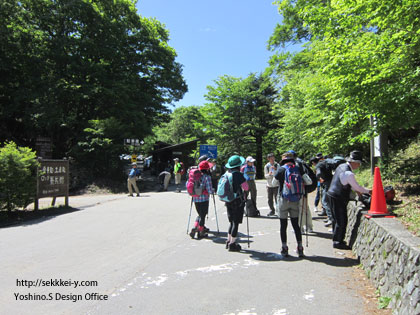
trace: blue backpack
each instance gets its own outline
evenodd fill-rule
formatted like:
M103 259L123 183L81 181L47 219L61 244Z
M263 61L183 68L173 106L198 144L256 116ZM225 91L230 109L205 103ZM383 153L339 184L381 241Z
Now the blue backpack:
M226 202L230 202L237 198L238 194L237 193L233 191L233 173L226 171L221 177L218 183L217 190L217 196L218 194L220 200Z
M299 170L299 167L295 165L283 165L282 167L285 169L283 189L282 190L282 197L287 200L291 202L295 202L299 201L304 193L304 185L302 177Z

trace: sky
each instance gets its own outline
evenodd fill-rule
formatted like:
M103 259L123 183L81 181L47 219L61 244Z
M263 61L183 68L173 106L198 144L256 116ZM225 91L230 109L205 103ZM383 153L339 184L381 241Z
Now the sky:
M273 53L267 50L267 43L276 25L281 20L276 6L272 4L273 0L138 0L137 11L142 16L155 18L164 24L170 35L169 45L174 48L178 55L176 61L183 65L183 76L188 86L188 90L183 99L176 103L175 106L181 106L202 105L206 102L204 96L207 92L207 86L214 86L214 82L219 77L224 75L245 78L251 73L261 73L267 67L269 58Z

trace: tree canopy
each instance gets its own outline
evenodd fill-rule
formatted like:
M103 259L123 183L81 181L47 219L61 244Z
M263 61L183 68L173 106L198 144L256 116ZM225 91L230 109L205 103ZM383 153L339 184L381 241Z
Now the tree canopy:
M85 0L3 0L0 5L0 141L13 140L21 144L32 145L38 135L52 137L54 146L54 155L60 157L70 154L78 147L79 143L88 141L93 127L101 125L104 134L113 144L120 144L124 138L142 138L151 133L152 127L169 113L168 105L182 98L187 89L182 74L182 66L175 61L176 53L168 44L168 32L158 20L141 17L136 11L134 0L97 1Z

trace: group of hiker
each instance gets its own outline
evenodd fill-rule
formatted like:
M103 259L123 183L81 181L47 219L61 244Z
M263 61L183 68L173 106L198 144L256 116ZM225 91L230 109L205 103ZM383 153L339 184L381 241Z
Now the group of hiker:
M362 160L362 154L358 151L354 151L345 159L339 156L332 158L325 158L321 153L310 161L316 172L304 161L298 157L295 151L291 150L282 154L280 162L276 162L273 152L267 155L267 163L264 168L269 208L268 216L278 216L280 221L280 233L282 245L281 254L286 258L289 254L287 242L287 229L289 217L295 234L297 245L296 251L299 257L304 257L302 241L302 232L309 233L313 232L312 216L308 203L308 193L317 190L317 206L321 200L323 214L328 216L327 227L331 221L333 237L333 248L350 249L344 240L347 224L347 205L350 199L351 189L360 194L371 194L370 190L359 185L356 180L353 171L360 167ZM210 166L206 160L200 161L198 167L190 171L196 173L196 179L189 175L187 182L187 191L193 196L192 201L195 205L198 215L190 234L193 239L196 234L198 239L206 237L209 230L204 224L208 211L210 195L216 194L226 205L229 223L228 236L225 247L230 251L240 251L241 247L237 242L238 225L242 223L244 214L249 215L250 211L249 207L254 209L255 216L259 216L256 200L257 192L255 182L256 170L254 164L255 160L250 156L246 158L235 155L229 158L228 162L225 166L227 172L220 178L216 191L211 183Z
M359 194L371 194L370 190L359 185L356 180L353 171L360 167L362 160L362 155L360 151L354 151L346 158L335 156L331 158L324 157L321 153L310 159L310 165L298 157L295 151L291 150L282 154L280 162L276 162L275 156L272 152L267 155L267 163L264 167L269 211L267 216L276 216L280 219L281 254L285 257L289 256L287 241L287 229L289 217L295 234L297 244L296 251L299 257L303 257L302 233L313 233L312 217L308 201L308 194L316 190L315 206L314 211L327 216L325 226L332 225L333 241L333 248L350 249L344 240L347 224L347 205L350 199L350 193L352 189ZM220 200L225 202L229 224L226 248L230 251L240 251L241 247L237 242L238 228L245 216L260 216L260 212L257 207L256 168L254 164L255 160L252 156L244 157L234 154L223 167L218 166L206 156L201 156L198 160L198 165L191 167L186 171L178 158L174 158L174 168L176 192L181 192L181 177L185 172L187 177L186 185L187 191L191 196L190 218L193 203L198 215L189 234L193 238L201 239L207 237L209 230L205 225L205 220L208 213L211 196L215 204L215 194ZM166 190L172 173L166 170L159 175L162 185L162 190ZM128 181L130 196L133 190L130 186L133 182L130 176L138 176L135 165L130 173ZM222 176L222 168L226 171ZM317 209L321 201L320 211Z

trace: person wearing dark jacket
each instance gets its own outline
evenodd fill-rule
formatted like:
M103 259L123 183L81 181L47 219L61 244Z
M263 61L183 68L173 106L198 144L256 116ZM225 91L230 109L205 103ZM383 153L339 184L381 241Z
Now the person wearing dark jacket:
M347 206L350 199L350 194L352 189L359 194L366 193L370 194L371 191L359 185L356 180L353 171L360 167L362 162L362 153L359 151L352 151L347 159L347 163L342 164L337 167L334 174L329 188L327 194L327 200L332 212L333 222L333 247L340 249L351 249L344 240L348 220L347 213Z
M227 211L228 219L230 223L228 231L228 238L226 242L226 248L230 251L237 252L241 250L241 246L237 242L237 235L239 226L242 222L244 214L245 201L244 200L244 194L243 190L248 191L248 185L243 173L240 172L240 168L245 161L245 158L237 155L234 155L229 158L228 162L225 166L232 175L232 182L233 190L236 194L236 198L230 202L226 202Z
M296 201L290 201L283 197L283 188L285 180L286 167L295 167L296 165L293 154L289 152L287 152L282 155L282 159L279 167L274 177L279 181L279 193L280 197L279 200L280 232L282 247L281 253L283 257L288 257L287 234L288 217L289 215L295 233L297 244L297 252L300 257L304 257L302 241L302 235L301 230L299 224L299 220L300 200ZM298 173L303 174L303 172L300 168Z

